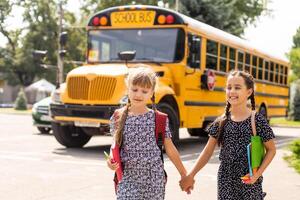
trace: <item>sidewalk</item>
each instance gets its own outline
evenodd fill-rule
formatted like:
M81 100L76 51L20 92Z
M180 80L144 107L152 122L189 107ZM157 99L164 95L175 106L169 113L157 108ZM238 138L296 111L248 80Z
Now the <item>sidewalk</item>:
M277 149L277 153L275 157L272 162L266 170L264 176L263 188L267 195L264 200L295 200L300 199L300 176L293 168L289 167L287 162L283 160L283 156L289 152L284 149ZM218 170L219 163L213 162L209 162L201 171L196 177L196 181L194 189L191 195L188 195L180 191L178 184L177 179L179 179L176 172L169 162L166 163L166 168L169 174L174 176L169 177L169 181L167 185L166 192L166 200L197 200L201 199L206 200L217 200L217 179L216 175ZM191 168L194 162L187 161L189 162L184 162L184 164L187 168Z
M295 200L300 199L300 176L293 168L289 167L287 161L283 160L283 156L288 154L290 152L284 149L278 149L276 155L274 159L266 171L264 175L264 191L267 192L267 197L264 199L271 200Z

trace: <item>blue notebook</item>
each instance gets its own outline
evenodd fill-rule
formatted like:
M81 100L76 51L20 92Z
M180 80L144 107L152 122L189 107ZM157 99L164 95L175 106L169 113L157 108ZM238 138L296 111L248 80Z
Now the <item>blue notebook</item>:
M249 172L250 177L254 176L253 175L252 167L251 162L251 143L247 145L247 156Z

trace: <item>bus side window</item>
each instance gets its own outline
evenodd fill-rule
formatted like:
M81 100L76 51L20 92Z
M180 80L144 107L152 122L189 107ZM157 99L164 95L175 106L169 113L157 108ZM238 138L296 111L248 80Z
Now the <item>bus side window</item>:
M264 59L260 58L258 60L258 79L261 80L263 79L263 60Z
M284 66L284 84L287 85L287 81L288 71L288 67L286 66Z
M198 36L190 34L188 34L188 39L189 53L187 61L188 66L190 66L192 68L200 68L200 61L201 43L201 38Z
M218 50L218 43L214 41L210 40L207 40L207 44L206 61L206 68L217 70L217 66Z
M278 83L279 69L279 64L276 64L275 67L275 83Z
M236 51L235 49L230 47L229 54L229 71L231 71L235 69L235 65Z
M270 72L269 67L269 61L265 60L264 59L265 65L264 80L269 81L269 70Z
M257 56L252 56L252 69L251 73L252 71L252 76L255 78L257 78Z
M269 78L270 82L273 82L275 80L273 79L274 73L274 64L275 63L271 62L270 67L270 80Z
M226 67L227 61L227 51L228 47L222 44L221 43L220 56L220 71L226 72L226 69L227 65Z
M244 57L244 52L240 51L238 51L238 70L243 71Z
M250 73L250 54L248 53L246 53L245 60L245 71L249 73Z
M279 82L280 84L284 84L284 69L283 65L280 65L280 69L279 76L280 74L279 78Z

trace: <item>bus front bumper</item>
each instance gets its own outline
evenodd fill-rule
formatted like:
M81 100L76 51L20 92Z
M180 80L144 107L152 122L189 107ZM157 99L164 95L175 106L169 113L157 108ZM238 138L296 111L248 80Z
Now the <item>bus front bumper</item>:
M109 124L109 120L115 110L120 107L119 105L115 105L95 106L80 105L68 104L50 104L50 112L52 117L55 121L66 122L95 122L103 124Z

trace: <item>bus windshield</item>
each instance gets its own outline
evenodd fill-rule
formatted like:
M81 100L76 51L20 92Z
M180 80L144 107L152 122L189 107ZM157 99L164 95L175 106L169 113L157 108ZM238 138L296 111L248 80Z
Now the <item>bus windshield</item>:
M118 53L124 51L136 51L136 56L132 62L164 62L169 63L178 62L182 60L184 55L184 40L185 38L183 29L173 28L165 28L163 29L129 29L97 30L90 30L88 34L88 62L115 62L119 60Z

